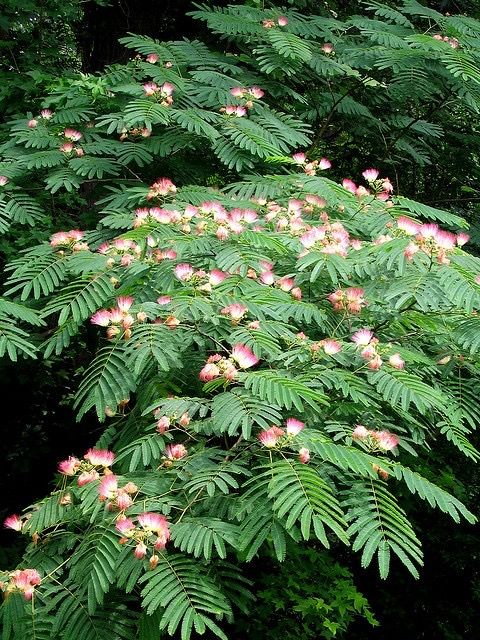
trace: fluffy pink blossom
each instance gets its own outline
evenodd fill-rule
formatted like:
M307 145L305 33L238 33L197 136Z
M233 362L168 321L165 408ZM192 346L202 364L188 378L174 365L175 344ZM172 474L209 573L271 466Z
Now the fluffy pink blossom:
M133 503L133 501L131 497L122 489L119 489L117 497L116 495L115 505L122 511L130 507Z
M331 168L332 164L331 165L331 161L326 158L321 158L318 165L321 170L325 170Z
M143 85L143 89L146 96L151 96L158 92L159 88L157 84L153 82L148 82L144 84Z
M81 461L75 457L71 456L67 459L62 461L58 464L58 469L61 474L71 476L75 475L81 464Z
M257 99L261 99L264 95L264 90L262 89L258 86L254 85L248 89L248 92L253 98Z
M399 438L395 435L387 431L380 431L378 432L370 432L371 437L375 440L378 447L383 450L388 451L392 449L397 446L399 442Z
M146 55L146 61L152 64L155 64L158 60L159 58L157 54L153 53Z
M348 179L344 179L342 182L342 186L347 190L354 194L355 194L357 190L357 186L356 185L352 180Z
M176 460L180 459L184 457L189 453L183 444L170 444L165 449L165 453L166 457L170 460Z
M209 274L209 282L212 286L216 286L225 280L228 276L228 274L218 269L213 269Z
M235 97L241 98L245 95L246 91L247 90L241 87L235 87L230 90L230 94Z
M100 500L113 500L116 496L118 489L118 482L117 477L113 474L108 474L103 477L100 483L99 488L99 494Z
M362 425L356 425L356 426L352 434L352 438L361 440L365 439L369 436L370 432L367 428Z
M175 266L174 272L177 278L182 281L185 282L189 281L193 276L194 274L194 269L190 264L186 263L181 263Z
M383 364L383 360L381 358L377 353L368 363L367 365L368 369L373 370L379 370Z
M161 95L162 94L166 96L171 96L175 88L171 83L165 82L160 88Z
M162 435L167 431L170 425L170 418L167 416L163 416L158 419L158 420L156 424L156 430Z
M146 530L158 534L164 534L168 539L169 535L169 532L167 519L163 515L156 513L146 512L138 515L138 521L141 526Z
M321 48L323 52L327 53L328 54L332 53L334 50L333 44L329 43L324 43Z
M277 20L278 25L283 27L284 26L288 25L288 20L286 16L280 16Z
M307 464L310 460L310 452L308 448L302 447L299 451L299 461L303 464Z
M9 181L7 177L2 175L0 177L0 186L5 186L8 182Z
M291 156L295 163L299 165L303 165L306 161L306 154L302 152L297 152Z
M371 168L362 172L363 177L368 181L366 182L372 182L376 180L378 178L379 172L377 169Z
M119 518L116 522L116 529L123 535L127 537L131 536L135 530L135 526L133 522L130 518L125 517L123 518Z
M18 515L13 514L13 515L8 516L4 521L4 527L9 528L18 532L21 531L22 527L22 521Z
M461 247L467 243L470 239L470 237L467 233L461 232L457 234L456 239L456 244Z
M290 293L294 299L300 301L302 298L302 292L300 288L301 287L293 287L290 292Z
M233 321L237 321L241 320L248 311L247 307L241 303L233 303L221 309L221 314L230 316Z
M233 359L237 362L240 368L244 369L249 368L253 366L259 362L259 360L254 354L247 346L241 344L237 344L233 346L231 355Z
M15 570L12 574L12 586L22 592L26 600L31 600L34 592L34 588L40 584L41 582L40 574L34 569L25 569L23 570Z
M321 345L324 351L328 355L333 355L340 352L342 348L341 344L337 341L333 339L326 339L321 341Z
M69 142L66 142L59 147L59 150L64 153L69 153L73 151L74 147L73 143Z
M28 122L28 128L33 128L37 127L38 121L35 119L30 119Z
M78 141L83 137L81 133L78 131L74 129L70 128L66 128L63 132L64 137L74 142Z
M416 235L419 231L421 225L417 222L406 216L400 216L397 220L397 225L399 229L403 231L408 235Z
M146 555L147 551L148 550L146 545L142 542L138 542L135 548L134 553L135 558L139 559L143 559Z
M265 447L270 448L275 447L279 439L284 435L284 431L278 427L273 426L267 430L261 431L258 435L259 440Z
M84 458L89 461L92 465L97 466L101 466L108 467L112 465L115 459L115 454L112 452L107 450L91 448L84 454Z
M117 305L119 310L125 313L130 309L130 308L134 302L134 301L133 297L129 296L122 296L117 298Z
M364 328L359 330L352 335L351 340L358 346L365 346L369 344L373 337L373 333L368 329Z
M40 113L41 117L44 119L51 119L53 116L53 112L49 109L42 109Z
M78 486L81 487L93 481L98 480L99 476L98 472L94 469L91 470L82 472L79 476L78 475L77 482Z
M286 431L288 435L292 435L293 436L298 434L305 426L305 424L299 420L295 418L288 418L286 421Z
M111 318L111 314L109 310L101 309L92 316L90 320L91 323L99 326L106 327L110 324Z
M392 354L389 358L389 364L393 367L397 369L403 369L405 364L405 362L398 353L394 353L396 354Z
M219 368L216 364L207 362L201 370L199 374L199 379L204 382L208 382L217 378L222 374Z
M172 299L170 296L162 296L157 299L157 304L164 306L170 303Z

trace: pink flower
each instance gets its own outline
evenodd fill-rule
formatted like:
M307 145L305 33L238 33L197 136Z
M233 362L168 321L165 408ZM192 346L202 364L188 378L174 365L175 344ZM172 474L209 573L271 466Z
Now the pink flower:
M42 109L40 113L41 117L44 119L51 119L53 115L53 112L49 109Z
M1 177L0 175L0 186L5 186L8 182L9 181L7 177L2 175Z
M291 289L290 293L292 297L296 300L300 301L302 298L302 292L300 288L301 287L295 287Z
M377 169L371 168L370 169L366 169L362 174L365 179L369 182L373 182L374 181L378 178L379 172Z
M169 296L162 296L157 299L157 304L161 305L162 306L167 305L171 302L172 298Z
M212 286L216 286L225 280L228 276L228 274L218 269L213 269L210 273L208 277L209 277L209 282Z
M352 434L352 438L361 440L365 439L370 435L370 431L365 427L362 425L356 425L356 426Z
M59 463L58 468L59 472L64 475L68 475L71 476L75 475L81 464L81 462L77 457L70 456L69 458Z
M221 315L229 315L232 320L237 321L241 320L246 313L248 312L248 308L244 305L240 303L233 303L225 307L221 311Z
M166 457L170 460L177 460L187 456L188 452L183 444L170 444L165 449L165 453Z
M32 119L28 121L28 128L34 128L36 127L38 123L36 119Z
M92 465L97 466L101 466L108 467L112 465L115 459L115 455L112 451L91 448L84 454L84 458L89 461Z
M264 19L262 22L263 27L268 29L274 27L275 25L275 24L274 20L270 19Z
M286 421L286 431L288 435L292 435L293 436L298 434L305 426L305 424L299 420L295 418L288 418Z
M142 542L138 542L135 548L134 553L135 558L139 559L143 559L146 555L147 551L147 549L146 545Z
M21 531L22 527L22 521L19 517L19 516L14 514L12 515L7 517L4 521L4 527L9 528L18 532Z
M284 26L288 25L288 20L286 16L280 16L277 20L278 25L283 27Z
M376 441L378 448L383 450L388 451L392 449L397 446L399 442L399 438L395 435L387 431L380 431L378 432L371 432L371 437Z
M299 451L299 461L303 464L307 464L310 460L310 453L308 448L302 447Z
M344 179L342 182L342 186L347 190L354 194L356 193L357 187L355 183L352 180L348 179Z
M185 427L189 425L191 420L189 415L188 412L186 412L182 414L178 421L180 425L180 426Z
M116 529L125 536L130 537L135 530L135 526L133 522L130 518L125 517L123 518L119 518L116 523Z
M275 277L274 279L274 274L270 271L265 271L260 274L260 280L263 284L267 285L271 285L274 283Z
M138 522L145 530L159 534L165 534L168 540L169 534L168 523L164 515L149 512L145 512L138 516Z
M373 333L368 329L363 328L356 332L352 335L351 340L358 346L365 346L369 344L373 337Z
M60 151L64 153L68 153L72 152L74 147L73 143L69 142L62 144L59 148Z
M122 296L117 298L117 306L119 310L125 313L130 309L130 308L134 302L134 301L133 297L129 296Z
M153 53L146 55L146 61L152 64L156 63L157 62L159 58L157 54Z
M461 247L467 243L470 239L469 235L463 232L459 232L456 237L456 241L457 245Z
M115 504L120 510L124 510L131 506L133 502L132 498L122 489L120 489L117 496L116 497Z
M194 276L194 271L193 267L189 264L185 263L180 263L175 267L174 272L178 279L185 282L190 280Z
M414 255L420 250L419 246L413 242L410 242L404 251L404 254L407 260L412 260Z
M241 344L237 344L233 346L231 355L233 359L237 362L240 368L244 369L249 368L253 366L259 362L259 360L254 354L247 346Z
M378 370L382 367L383 362L380 356L377 354L369 361L367 365L368 369L373 370Z
M476 275L475 278L475 283L480 285L480 274L478 275Z
M268 448L275 447L279 439L284 435L284 431L278 427L273 426L269 429L263 431L258 434L258 438L263 445Z
M334 50L333 44L329 43L325 43L321 48L323 52L324 52L328 54L332 53Z
M331 168L332 164L331 165L331 161L326 158L321 158L319 162L319 167L321 170L325 170Z
M278 279L277 284L280 288L283 291L288 292L293 288L294 284L294 279L286 276L283 277Z
M99 476L98 472L94 469L93 470L87 471L82 472L78 477L77 482L78 486L81 487L90 482L97 480Z
M110 324L111 318L111 313L107 310L101 309L92 316L90 320L91 323L96 325L106 327Z
M390 356L389 360L389 364L393 367L397 369L403 369L405 364L405 362L398 353L395 353Z
M34 569L27 569L23 570L17 570L12 573L12 583L15 588L23 592L23 594L26 600L31 600L33 596L35 586L39 585L41 581L39 573Z
M242 98L244 95L246 91L247 90L241 87L235 87L230 90L230 94L235 97Z
M153 82L148 82L144 84L143 85L143 89L146 96L151 96L155 94L158 90L159 89L157 84Z
M64 137L74 142L78 141L83 137L81 133L78 131L71 128L66 128L63 133Z
M408 235L416 235L419 231L421 225L407 216L400 216L397 220L397 224L398 228L405 232Z
M165 95L168 96L172 95L172 94L175 89L174 85L170 84L172 83L165 82L160 88L160 92Z
M99 488L99 494L100 500L113 500L116 496L118 489L118 484L117 477L113 474L108 474L103 477L100 483Z
M157 421L156 426L156 430L162 435L167 431L170 425L170 420L168 416L163 416Z
M257 86L253 86L248 89L248 91L253 98L257 99L261 99L264 95L264 91L259 87Z
M199 379L204 382L208 382L217 378L222 374L219 368L216 364L207 362L202 369L199 374Z
M327 355L333 355L340 352L342 348L341 344L337 341L333 339L326 339L322 341L321 340L321 345L324 351Z
M305 163L306 159L306 154L302 152L297 152L291 156L295 163L299 165L303 165Z

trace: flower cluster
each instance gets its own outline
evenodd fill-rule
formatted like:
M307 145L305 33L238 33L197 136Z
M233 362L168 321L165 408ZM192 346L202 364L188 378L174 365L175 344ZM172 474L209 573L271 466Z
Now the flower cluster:
M246 369L251 367L258 363L259 359L254 354L247 346L240 344L233 346L231 354L229 358L222 357L220 354L215 354L209 357L206 363L199 374L199 379L203 382L208 382L222 377L226 380L230 381L234 379L238 371L237 367L241 369Z
M412 238L405 250L405 255L408 260L412 260L414 255L419 252L423 252L431 258L435 258L439 264L449 264L448 253L452 252L457 246L461 247L469 241L469 235L463 232L457 234L444 230L440 229L438 225L433 223L419 223L406 216L400 216L396 221L398 229L405 235Z
M288 20L286 16L279 16L277 20L273 19L264 19L262 22L262 26L267 29L273 28L278 25L278 26L282 27L288 25Z
M67 476L75 476L78 472L77 482L78 486L83 486L88 483L99 479L102 472L106 475L111 475L110 467L113 463L115 459L115 453L106 450L92 448L85 453L83 459L79 459L71 455L68 459L59 462L58 469L61 474Z
M33 118L28 121L28 127L31 128L35 128L39 125L39 120L42 121L47 121L51 119L53 117L54 113L49 109L42 109L39 116Z
M322 253L333 254L346 257L349 246L359 248L358 241L351 240L348 232L345 228L342 223L337 221L330 223L327 214L325 213L321 216L325 223L324 225L312 227L300 237L300 241L304 248L304 250L299 257L305 255L311 250L319 251Z
M368 189L362 185L358 186L351 179L345 178L342 182L342 186L348 191L360 198L366 196L371 195L377 199L383 201L388 201L393 191L393 186L389 178L379 178L379 170L372 168L365 170L362 175L370 187Z
M364 328L359 330L352 335L352 340L360 350L360 355L367 363L367 367L371 370L378 370L383 366L382 354L378 346L379 341L369 329ZM399 353L394 353L389 356L389 365L396 369L403 369L405 364Z
M442 35L438 33L431 36L436 40L445 42L455 49L459 47L460 43L459 43L458 39L457 39L453 37L451 38L447 36L442 36Z
M84 155L84 151L82 147L74 145L74 143L82 139L83 135L78 131L74 129L70 128L66 128L61 135L63 135L65 142L63 142L59 148L60 151L66 154L71 155L75 154L77 157L81 157Z
M142 250L140 246L132 240L123 238L118 238L110 242L106 242L100 245L97 250L100 254L109 256L109 261L107 262L107 266L113 266L116 262L115 258L120 258L119 263L123 266L127 267L141 256Z
M28 568L29 569L17 570L10 573L8 584L0 583L0 587L7 593L21 593L26 600L31 600L34 594L35 589L41 582L41 577L37 570Z
M188 283L194 286L199 290L207 293L211 292L212 288L224 281L228 276L228 274L218 269L213 269L210 273L203 270L196 270L188 263L178 263L174 269L174 273L178 280L185 283Z
M295 418L291 417L286 419L284 429L276 425L271 426L270 428L262 431L258 434L258 439L263 446L267 448L272 449L278 446L291 444L291 439L297 435L306 426L303 422ZM299 461L305 464L309 462L310 458L310 451L306 448L302 447L299 451Z
M249 109L253 108L255 101L260 99L264 96L264 92L259 86L253 86L249 88L235 87L230 90L232 96L243 101L242 105L237 106L235 105L227 105L219 110L227 115L232 115L238 117L244 117Z
M138 312L135 318L129 311L134 301L132 297L128 296L117 297L117 306L109 310L103 309L96 312L90 319L91 323L103 327L107 327L107 338L112 339L123 333L124 339L130 339L132 332L131 328L135 321L144 322L147 316L144 312Z
M81 241L84 236L84 232L77 230L71 230L69 231L63 231L53 234L50 239L50 245L53 247L60 247L63 249L68 249L75 251L88 250L89 248L87 243Z
M172 424L176 422L182 427L187 427L190 423L190 417L188 412L183 413L178 419L176 415L169 415L169 416L161 414L161 409L156 409L153 414L156 421L156 431L162 435L166 433L169 429Z
M173 94L175 87L171 83L165 82L163 85L159 86L154 82L148 82L143 84L143 88L144 92L147 97L155 97L161 106L170 106L173 102Z
M118 487L118 477L111 473L108 473L103 476L99 485L99 500L102 502L106 502L107 509L110 511L116 509L123 511L133 504L132 494L138 493L138 488L133 482L129 482L123 487Z
M315 160L311 161L307 159L306 154L302 152L299 152L292 155L292 159L297 165L302 167L306 175L315 177L317 170L323 170L330 169L332 165L330 161L326 158L322 158L319 160Z
M167 543L170 537L169 524L166 518L161 514L145 512L137 516L136 523L130 518L123 514L116 520L116 529L121 535L120 544L124 544L132 542L135 544L134 555L137 559L143 559L147 554L150 546L151 554L149 561L151 570L157 566L159 559L155 552L165 549Z
M399 438L395 435L387 431L376 431L368 429L362 425L356 425L356 426L352 434L353 439L361 442L372 451L389 451L396 447L399 442Z
M168 178L163 177L158 179L150 186L146 199L150 200L157 197L162 197L167 195L176 193L177 189L173 182Z
M130 139L131 140L137 140L140 138L147 138L151 136L151 131L145 127L141 128L135 127L130 129L124 128L122 129L121 134L119 138L122 141Z
M367 304L367 303L364 297L365 292L364 289L356 287L351 287L344 290L340 289L330 294L327 298L332 305L335 311L341 311L349 313L358 314Z

